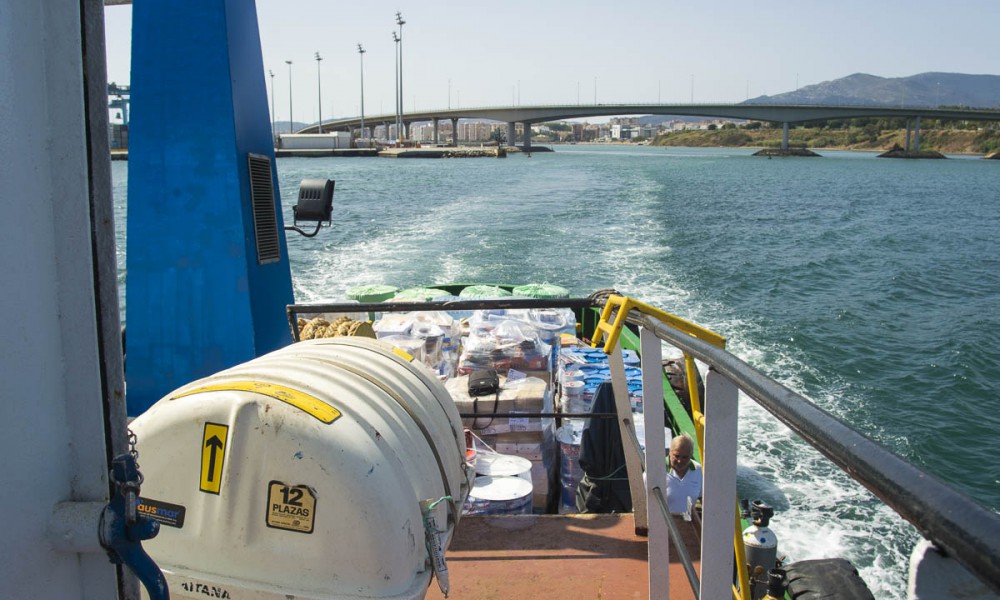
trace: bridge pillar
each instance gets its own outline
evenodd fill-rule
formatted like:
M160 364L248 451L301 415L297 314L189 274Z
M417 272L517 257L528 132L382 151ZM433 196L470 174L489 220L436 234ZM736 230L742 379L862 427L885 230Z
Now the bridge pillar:
M435 145L439 144L439 118L436 117L432 119L433 127L433 141Z
M913 152L917 153L920 152L920 116L915 117L914 132L914 145Z
M516 126L515 122L507 122L507 145L512 146L516 146Z
M403 139L409 139L410 137L410 127L412 123L404 122L403 123Z
M784 121L783 126L783 130L781 148L783 150L788 150L789 132L789 123Z
M384 138L387 142L390 138L390 133L389 125L388 121L384 122L383 123L384 134Z
M530 152L531 146L531 123L526 121L522 123L523 127L522 137L523 139L523 147L525 151Z
M910 152L911 148L911 136L912 120L907 118L906 128L905 147L906 152Z
M457 129L459 118L451 118L452 128L452 146L457 146L458 138L458 129Z

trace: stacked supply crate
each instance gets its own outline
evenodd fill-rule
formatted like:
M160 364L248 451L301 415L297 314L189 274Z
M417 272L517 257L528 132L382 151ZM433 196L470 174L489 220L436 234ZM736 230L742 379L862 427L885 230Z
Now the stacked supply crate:
M557 364L557 380L560 384L559 411L565 413L590 413L599 384L612 380L607 356L601 349L586 347L574 338L563 336ZM582 434L589 420L584 418L564 418L555 435L560 457L559 469L560 511L566 513L576 512L575 502L576 490L583 473L579 463ZM632 350L623 350L622 355L632 411L638 436L642 414L642 384L639 356Z
M570 309L494 309L475 311L465 324L468 334L462 339L462 351L456 372L458 377L447 385L461 412L484 414L465 423L498 453L516 455L532 462L533 507L536 512L545 512L550 492L554 495L557 457L553 418L510 417L507 413L554 413L553 373L561 333L575 331L575 319ZM503 378L499 398L481 397L473 401L468 395L466 376L474 370L493 369ZM499 416L492 415L494 405Z
M553 424L551 418L531 417L517 417L517 413L551 413L554 409L551 389L544 380L534 377L521 377L515 371L512 377L500 377L500 389L495 394L476 396L471 395L468 388L469 375L456 377L445 383L461 414L473 414L477 416L463 419L463 424L474 432L486 448L478 448L487 453L491 450L503 455L515 455L530 461L530 479L533 485L532 506L538 512L545 511L554 473L555 450L552 438Z

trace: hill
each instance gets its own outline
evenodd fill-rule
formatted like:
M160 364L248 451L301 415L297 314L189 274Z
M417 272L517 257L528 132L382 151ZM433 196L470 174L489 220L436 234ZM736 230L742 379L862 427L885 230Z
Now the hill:
M929 72L900 78L886 78L863 73L857 73L838 79L804 87L794 91L770 96L762 96L748 100L743 104L867 104L921 106L963 106L975 108L1000 108L1000 75L975 75L955 73Z

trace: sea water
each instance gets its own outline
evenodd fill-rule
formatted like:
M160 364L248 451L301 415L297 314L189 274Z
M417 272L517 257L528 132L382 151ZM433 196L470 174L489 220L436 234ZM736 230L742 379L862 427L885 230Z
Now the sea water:
M939 161L878 159L871 153L823 152L824 158L761 159L744 150L576 145L502 159L391 160L368 158L278 159L277 166L287 223L302 178L335 178L334 225L312 240L291 234L288 241L296 302L339 300L355 285L381 283L405 287L460 281L560 284L577 297L610 286L728 336L730 350L900 455L955 486L996 512L1000 506L1000 162L967 157ZM914 529L745 397L740 404L740 492L763 499L778 509L771 526L779 537L780 553L793 560L841 555L853 561L878 598L903 598L908 554L917 537ZM120 278L124 284L125 163L113 163L118 222Z

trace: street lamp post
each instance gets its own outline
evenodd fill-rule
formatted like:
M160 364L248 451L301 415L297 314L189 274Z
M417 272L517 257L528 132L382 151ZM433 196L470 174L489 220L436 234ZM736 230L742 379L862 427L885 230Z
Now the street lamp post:
M293 112L292 84L292 79L291 70L292 60L285 60L286 64L288 65L289 77L289 132L291 133L294 127Z
M315 54L315 59L317 63L318 97L318 109L319 123L318 132L322 135L323 129L321 91L321 86L320 63L323 59L317 51Z
M361 94L360 112L361 114L361 128L360 137L364 137L365 133L364 104L364 71L363 54L366 52L360 43L357 44L360 60L360 72Z
M404 133L405 127L403 121L404 108L403 101L403 70L402 47L402 27L405 23L401 16L401 13L397 11L396 16L396 22L399 27L399 88L398 92L399 96L400 120L399 138L401 142L404 138Z
M271 81L271 114L272 136L272 145L275 143L276 139L275 123L276 115L276 108L274 98L274 78L275 76L272 70L269 69L268 71Z
M401 136L399 134L401 119L400 113L401 107L400 108L399 79L399 45L400 39L395 31L392 32L393 39L396 44L395 51L395 68L394 72L395 92L395 122L397 137L398 140ZM389 137L387 131L387 139Z

